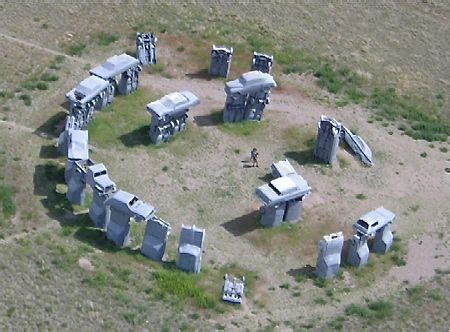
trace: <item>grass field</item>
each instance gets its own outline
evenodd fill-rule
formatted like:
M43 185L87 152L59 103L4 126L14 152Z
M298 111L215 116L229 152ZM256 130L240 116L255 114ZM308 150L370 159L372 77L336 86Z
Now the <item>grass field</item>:
M147 5L133 3L83 4L11 3L0 5L0 46L7 51L0 61L0 138L0 330L161 330L165 331L216 330L348 330L359 329L446 330L449 292L448 222L450 215L447 199L449 114L448 87L448 25L450 9L445 3L350 4L297 2L286 6L281 3L225 2L170 2ZM93 228L86 211L90 198L84 206L72 206L65 197L64 172L65 158L57 154L55 144L66 114L64 94L88 75L88 70L113 54L135 52L135 31L155 31L158 37L158 65L144 68L137 93L117 97L111 105L97 112L89 127L90 157L105 164L119 188L133 193L156 207L159 216L173 225L163 264L149 260L134 246L121 249L114 246L101 230ZM223 124L224 80L207 77L211 43L234 46L230 80L249 69L252 50L275 54L274 76L279 86L273 93L262 123ZM353 233L352 224L362 214L382 205L396 212L394 247L387 255L372 255L365 269L356 269L343 264L338 277L330 281L314 277L318 242L323 235L342 230L348 239ZM259 202L253 190L271 179L270 163L287 158L313 189L304 203L301 221L266 230L259 225ZM144 106L166 94L188 88L201 98L201 104L189 111L188 129L160 147L152 145L147 133L151 119ZM316 160L313 153L318 120L321 114L331 115L365 138L374 153L375 167L365 168L342 143L337 163L331 167ZM201 274L189 274L174 268L180 225L191 224L206 228L206 242ZM246 276L246 296L242 307L223 303L220 298L224 273ZM260 168L246 167L251 148L260 150ZM133 225L133 233L142 236L142 225Z

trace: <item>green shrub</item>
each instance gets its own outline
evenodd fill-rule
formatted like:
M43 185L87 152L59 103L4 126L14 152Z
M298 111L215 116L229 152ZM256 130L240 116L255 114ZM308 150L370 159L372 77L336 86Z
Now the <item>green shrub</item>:
M367 196L362 193L358 193L355 197L360 200L366 200L367 198Z
M182 44L181 46L178 46L176 50L178 51L176 52L182 52L186 49L185 48Z
M73 41L64 45L63 48L66 53L73 56L81 56L86 47L86 43L79 41Z
M148 68L149 73L163 73L166 68L165 64L160 62L158 62L158 63L150 65Z
M447 153L448 152L448 148L446 147L440 147L439 150L444 153Z
M205 290L198 285L197 275L188 273L172 268L167 268L153 272L153 276L159 289L160 293L169 294L175 297L178 300L179 304L188 300L192 300L196 306L206 309L211 309L215 307L216 303L215 299L211 295L207 294Z
M423 152L419 155L423 158L426 158L427 156L427 152Z
M119 40L119 35L115 33L106 32L102 31L102 32L97 33L94 37L96 41L99 45L106 46L107 46Z
M392 303L388 301L378 300L373 302L372 302L368 304L369 309L373 311L375 317L380 319L388 317L392 315L394 307Z
M19 98L23 101L26 106L30 106L32 103L31 97L27 94L21 94Z
M6 219L8 219L12 217L16 214L16 206L13 200L14 194L14 193L13 189L9 187L4 185L0 185L0 200L3 214Z
M393 253L391 257L392 260L396 266L405 266L407 262L406 261L404 257L401 253L396 253L398 252L394 253Z
M40 77L41 81L49 82L53 82L58 80L60 78L57 75L49 73L45 73Z
M364 307L354 304L349 304L345 309L345 314L348 316L353 315L361 317L368 317L370 313L368 309Z
M45 82L37 82L36 87L39 90L48 90L49 87L47 83Z
M327 303L326 299L322 298L316 298L314 301L314 303L322 305L325 305Z
M279 288L284 289L289 289L290 288L290 284L288 283L284 283L280 285Z
M14 93L6 91L0 91L0 98L6 98L10 99L14 97Z
M328 282L326 278L318 277L314 279L314 285L317 287L321 288L325 288L328 284Z

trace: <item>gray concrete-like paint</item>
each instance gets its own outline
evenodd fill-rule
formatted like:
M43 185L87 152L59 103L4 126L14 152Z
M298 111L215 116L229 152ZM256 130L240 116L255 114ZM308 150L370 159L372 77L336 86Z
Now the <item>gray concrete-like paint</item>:
M209 71L209 75L212 76L223 77L227 78L230 70L231 63L233 52L233 48L225 46L220 46L212 45L211 56Z
M344 242L344 237L342 232L338 232L324 236L319 243L319 253L318 255L315 273L317 277L324 278L331 278L336 276L338 272L340 267L341 257L341 253Z
M132 217L136 222L149 221L154 215L154 207L142 201L134 195L124 191L119 190L105 201L106 209L105 219L106 235L108 239L112 241L118 246L122 247L128 245L130 242L130 224Z
M354 134L345 126L333 118L322 115L318 127L318 131L314 153L316 157L329 164L336 162L336 155L339 143L342 138L348 145L361 160L365 164L369 166L373 166L372 151L364 140L359 136Z
M66 118L65 127L64 131L60 133L58 140L58 148L57 146L58 152L62 155L67 156L68 154L69 137L72 130L80 130L81 128L77 122L74 116L67 116Z
M222 296L222 300L229 302L241 304L243 300L244 295L245 283L245 277L239 278L231 276L225 273L224 282Z
M136 55L138 59L142 65L156 64L156 46L157 38L153 32L136 32Z
M139 73L142 69L139 60L124 53L119 55L114 55L98 66L90 70L91 75L99 77L108 82L109 86L107 90L107 97L108 103L112 102L114 97L114 93L116 89L122 94L126 95L133 92L138 88L139 80ZM118 84L115 78L117 75L121 75L119 83Z
M203 251L205 235L205 229L197 228L195 225L189 226L182 225L178 249L178 257L176 263L177 267L183 270L196 273L200 273L201 267L202 255Z
M280 177L278 177L267 184L261 186L256 190L256 194L262 201L264 205L260 208L261 218L261 224L266 227L274 227L279 225L284 221L294 221L299 219L303 200L309 195L311 189L305 179L295 172L293 168L287 160L272 164L272 173ZM282 176L282 174L288 174Z
M262 120L265 107L270 101L269 97L270 95L271 89L277 86L272 76L269 74L258 71L251 71L242 75L236 80L230 81L225 84L225 91L227 95L223 116L224 122L239 122L245 120L253 120L258 121Z
M84 205L85 200L86 182L86 168L94 163L91 159L85 160L72 160L68 159L66 166L66 170L65 172L67 187L68 187L66 196L69 201L73 204Z
M353 236L349 241L347 261L350 265L357 267L361 267L367 264L369 256L369 250L367 242L367 237L363 235L358 233L353 235Z
M153 143L160 144L164 142L177 133L184 130L186 127L188 117L187 113L191 107L197 106L200 102L199 98L189 91L173 92L165 96L159 100L152 102L147 105L147 110L152 117L149 132L150 137Z
M293 167L287 159L281 161L272 163L271 168L272 172L272 176L275 178L292 175L293 174L297 174L297 173Z
M271 55L255 52L253 52L253 55L251 67L251 71L261 71L261 72L270 74L272 69L274 57Z
M391 247L393 243L393 238L394 240L393 234L391 230L390 224L387 224L376 232L375 237L372 248L372 251L376 253L383 254L387 253Z
M337 160L336 155L340 139L341 124L334 119L322 115L319 123L318 124L318 131L314 153L316 157L325 162L329 164L333 164Z
M161 261L164 255L167 241L171 230L170 224L159 218L155 216L147 222L144 238L140 250L142 254L151 259L157 261Z
M353 226L356 232L360 233L366 236L366 237L370 237L374 236L376 232L380 230L385 226L389 224L392 224L396 217L394 213L388 210L383 207L380 207L376 209L367 213L358 219L358 220Z
M96 228L105 229L105 220L106 212L105 201L114 194L117 190L116 184L110 179L106 168L103 164L99 163L88 167L86 177L86 183L92 188L93 192L93 200L91 205L89 209L89 215Z

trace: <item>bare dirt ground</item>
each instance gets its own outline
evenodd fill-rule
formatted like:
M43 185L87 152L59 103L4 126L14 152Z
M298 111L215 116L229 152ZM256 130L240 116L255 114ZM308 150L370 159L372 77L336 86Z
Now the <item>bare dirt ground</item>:
M47 201L55 188L47 187L44 169L48 162L65 162L54 154L54 118L61 119L63 95L87 74L86 64L94 65L110 55L135 46L128 37L108 47L94 47L80 57L68 57L59 72L60 78L48 91L32 93L33 105L26 108L20 100L6 101L13 111L2 111L3 119L0 123L1 147L7 161L5 171L8 184L16 186L17 214L4 231L7 237L0 240L0 312L2 329L114 329L171 330L196 329L209 330L226 328L230 330L257 329L297 330L302 328L333 329L327 322L343 313L347 305L389 297L413 286L439 287L448 295L448 271L440 280L435 274L450 269L448 228L450 224L449 188L450 178L444 169L449 166L449 154L438 150L448 144L412 140L396 128L395 124L369 123L370 111L354 105L342 108L316 101L309 96L327 96L310 76L280 75L276 77L281 87L273 91L264 122L249 135L239 135L220 126L213 114L224 107L223 80L209 80L196 75L205 65L192 57L192 46L187 37L161 33L159 56L168 66L161 74L142 74L141 88L160 95L188 88L201 99L201 104L189 112L189 132L160 150L144 144L131 144L119 139L117 144L109 145L90 139L93 160L104 162L117 186L137 195L157 208L157 213L172 224L173 230L166 259L174 260L180 224L195 224L207 229L204 271L213 271L228 263L236 262L259 275L255 287L244 306L217 313L189 308L182 310L169 304L166 299L156 300L147 296L154 286L148 279L152 267L110 251L76 231L64 233L69 225L83 222L67 212L61 217ZM367 275L360 276L351 269L344 269L343 277L323 289L314 286L312 280L295 282L296 273L315 267L317 243L323 234L343 230L347 238L352 235L351 225L360 215L381 205L396 213L395 234L407 249L406 266L395 267L389 259L373 257L375 264ZM32 67L46 66L49 59L64 52L59 48L70 28L86 18L88 8L77 5L60 8L59 19L46 15L47 5L42 5L35 11L19 9L13 18L9 4L2 4L0 41L13 50L36 52ZM292 231L271 232L261 229L257 223L259 203L253 191L269 179L270 163L286 157L314 189L304 204L303 219ZM312 147L306 143L315 137L317 122L321 114L335 117L362 136L374 152L375 167L366 168L342 146L338 154L340 162L331 168L311 160ZM375 50L382 42L374 36L365 38L366 49L357 56L350 52L354 47L346 36L355 34L356 25L345 28L345 16L337 4L316 14L340 22L332 34L330 27L304 23L310 31L310 38L325 31L346 46L336 49L342 59L361 57L378 69L384 50ZM406 4L413 14L396 11L409 25L414 18L421 20L423 39L429 38L433 57L439 57L446 52L435 39L449 28L447 23L436 36L429 30L446 17L439 4L426 10L415 4ZM125 288L89 287L89 273L113 269L117 264L133 271ZM435 64L429 75L413 74L416 61L403 73L405 51L402 47L390 64L401 77L402 84L421 78L420 84L436 80L446 71L441 62ZM437 319L424 326L444 330L450 326L440 319L446 315L445 302L435 301L445 307L430 316ZM242 163L255 145L260 151L260 168L244 168ZM120 6L114 4L111 11L117 22L104 23L111 28L126 20ZM384 323L389 328L417 329L393 316ZM377 17L386 11L359 7L360 15ZM306 4L297 10L314 22L313 5ZM14 68L9 58L1 71L11 77ZM287 16L285 7L275 5L276 17ZM346 328L355 329L362 324L349 319ZM50 27L39 34L35 29L47 21ZM88 32L83 24L74 36L78 37ZM202 3L196 10L217 12ZM282 26L293 26L291 15ZM146 100L135 112L144 113ZM179 44L187 46L184 52L176 51ZM133 8L132 14L139 18L139 8ZM149 123L136 123L136 131ZM422 73L429 70L417 61ZM401 45L398 34L392 44ZM58 257L69 257L65 265ZM14 19L30 24L14 24ZM407 37L414 46L417 39ZM101 29L100 21L92 29ZM364 201L355 197L364 193ZM238 9L228 8L230 15ZM386 45L385 52L395 46ZM102 121L101 113L94 121Z

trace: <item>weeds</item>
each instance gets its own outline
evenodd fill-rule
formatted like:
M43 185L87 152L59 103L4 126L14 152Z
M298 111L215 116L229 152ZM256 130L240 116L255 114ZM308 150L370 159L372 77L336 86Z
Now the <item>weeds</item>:
M349 304L345 309L345 314L348 316L355 315L361 317L368 317L370 314L369 310L367 308L354 304Z
M99 32L94 35L94 38L97 43L102 46L107 46L119 40L120 36L118 35L119 34L102 31L103 32Z
M166 65L164 63L158 62L158 63L148 66L148 72L151 74L160 74L164 72L166 68Z
M31 96L27 94L21 94L19 98L19 99L23 100L24 104L24 105L29 106L31 106L32 102Z
M58 80L59 78L56 74L46 73L45 73L39 78L43 81L48 82L53 82Z
M290 288L290 284L288 283L284 283L280 285L279 288L284 289L289 289Z
M376 318L381 319L391 316L393 312L394 307L392 303L388 301L378 300L373 302L369 303L368 308L373 312L373 316Z
M328 284L328 280L326 278L318 277L314 279L314 285L319 288L325 288Z
M358 193L355 197L359 200L366 200L367 198L367 196L362 193Z
M192 300L196 306L205 309L213 309L216 305L216 300L201 287L198 284L198 278L195 274L191 274L169 267L171 268L162 269L154 272L153 276L159 291L158 292L159 295L165 294L169 294L175 297L178 303L183 303L189 300Z
M64 44L63 47L64 51L68 54L72 56L81 56L84 51L86 47L86 43L79 41L71 41L71 42Z
M0 199L2 210L3 215L5 219L8 219L12 217L16 214L16 206L13 200L14 194L14 192L12 188L4 185L0 185Z

